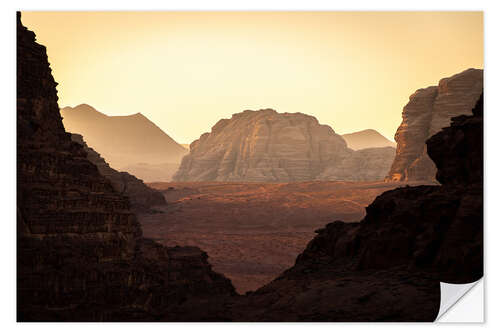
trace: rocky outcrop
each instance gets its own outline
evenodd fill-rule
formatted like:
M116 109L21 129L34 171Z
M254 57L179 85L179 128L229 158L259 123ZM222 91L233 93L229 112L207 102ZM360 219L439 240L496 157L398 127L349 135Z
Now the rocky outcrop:
M386 180L391 181L431 181L435 180L436 168L433 162L429 157L426 150L425 141L443 128L450 125L451 118L460 115L470 115L471 111L478 99L483 87L483 70L477 69L469 69L451 77L440 80L439 85L417 90L410 98L409 102L403 109L402 122L395 135L397 146L396 156Z
M122 171L128 171L125 166L141 163L157 164L170 163L179 164L182 158L188 151L176 142L167 134L141 113L125 116L110 116L103 114L88 104L82 104L75 107L66 107L61 109L64 127L69 132L82 134L89 146L99 152L113 168Z
M389 140L385 137L375 130L371 129L355 132L341 135L346 142L348 147L354 150L359 150L368 148L387 147L396 147L396 143Z
M393 155L389 148L365 150L356 152L348 148L345 141L329 126L319 124L315 117L299 113L279 113L269 108L256 111L247 110L233 115L231 119L222 119L213 127L211 132L204 134L190 145L190 153L183 158L180 168L172 179L176 181L238 181L261 182L285 182L308 181L319 179L324 180L382 180L389 167ZM348 172L350 167L354 167L355 172Z
M241 300L234 307L233 317L243 320L270 321L434 321L439 311L440 301L440 282L460 284L474 282L483 276L483 143L482 138L483 120L481 96L471 116L452 117L452 124L432 137L427 142L427 150L438 168L437 177L442 186L409 186L385 192L366 208L366 216L361 222L349 223L337 221L317 231L318 235L309 243L305 251L299 255L294 266L272 282Z
M128 197L134 211L145 211L149 210L154 206L166 205L165 197L159 192L145 185L143 181L126 172L120 172L112 169L106 161L93 149L88 146L81 135L72 133L71 135L71 139L83 146L84 149L87 154L87 159L97 166L99 173L107 178L111 183L116 192Z
M98 168L87 159L87 153L81 145L72 141L69 133L64 130L57 102L56 83L51 74L45 48L35 42L35 35L22 25L19 12L17 18L17 313L19 321L158 320L162 320L170 308L191 299L215 298L234 295L234 289L229 280L211 270L204 253L198 249L169 249L142 237L142 230L130 207L129 200L116 191L110 181L99 173ZM199 317L207 313L200 310Z
M444 184L459 186L462 184L475 184L482 185L483 181L483 95L481 95L475 107L472 111L474 116L460 116L452 118L452 126L445 128L440 132L432 137L427 141L428 147L428 153L437 166L438 170L436 177L438 181Z

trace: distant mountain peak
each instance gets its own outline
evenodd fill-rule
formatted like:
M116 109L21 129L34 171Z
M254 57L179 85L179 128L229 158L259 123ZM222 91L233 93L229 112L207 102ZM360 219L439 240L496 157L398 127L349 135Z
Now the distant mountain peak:
M368 148L391 147L396 147L396 143L388 139L381 134L377 131L373 129L367 129L359 131L342 135L347 144L350 149L359 150Z
M108 117L107 115L99 111L93 107L87 104L83 103L78 105L74 107L67 106L63 108L60 109L62 115L63 113L67 114L68 113L72 113L70 114L75 115L77 114L81 116L91 116L104 117Z
M359 131L355 132L352 133L369 133L380 134L380 133L373 129L366 129L364 130Z
M138 113L132 114L131 113L130 117L143 118L150 120L141 113L139 111Z
M81 104L75 107L66 107L60 110L65 128L69 132L74 132L82 134L89 145L101 154L113 167L118 169L124 166L139 163L159 164L164 163L180 163L181 158L187 153L186 149L180 145L155 124L140 112L131 115L115 116L109 116L98 111L93 107L87 104Z

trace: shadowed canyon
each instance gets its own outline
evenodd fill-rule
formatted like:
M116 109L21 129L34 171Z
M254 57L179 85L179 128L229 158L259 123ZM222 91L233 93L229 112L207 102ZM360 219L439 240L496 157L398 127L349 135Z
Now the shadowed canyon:
M186 149L140 113L129 116L108 116L85 104L60 109L55 82L44 45L37 44L35 34L23 25L17 13L17 321L243 321L248 322L285 321L434 321L440 307L440 282L469 283L483 277L483 70L470 69L440 81L438 86L417 90L403 109L402 122L395 135L397 146L372 129L342 136L312 116L301 113L280 113L272 109L237 112L229 119L221 119Z

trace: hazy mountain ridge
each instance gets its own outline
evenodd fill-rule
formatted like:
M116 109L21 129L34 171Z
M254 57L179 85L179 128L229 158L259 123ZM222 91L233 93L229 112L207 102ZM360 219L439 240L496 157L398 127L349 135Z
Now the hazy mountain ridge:
M396 147L396 143L388 139L382 135L378 131L371 129L368 129L360 131L344 134L342 136L346 142L348 147L354 150L358 150L367 148L386 147Z
M126 171L125 166L141 163L161 164L166 163L180 163L187 150L179 144L141 113L125 116L108 116L98 111L94 108L86 104L82 104L73 108L67 107L61 109L61 114L63 118L63 123L67 131L83 135L90 146L100 153L113 168Z

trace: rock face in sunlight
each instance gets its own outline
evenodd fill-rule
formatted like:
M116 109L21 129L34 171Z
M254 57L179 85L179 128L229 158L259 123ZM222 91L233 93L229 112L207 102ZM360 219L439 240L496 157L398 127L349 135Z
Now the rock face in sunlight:
M344 139L329 126L319 124L315 117L299 113L279 113L270 108L256 111L247 110L233 115L231 119L222 119L213 127L211 132L204 134L190 145L190 153L184 157L180 167L173 179L177 181L239 181L262 182L288 182L317 180L359 180L366 181L383 179L394 156L393 148L363 150L355 152L348 148Z
M359 150L368 148L385 147L396 147L396 143L389 140L375 130L371 129L360 131L352 133L344 134L342 136L346 142L348 147L354 150Z
M99 173L109 179L115 191L129 198L133 211L142 211L151 209L154 206L165 205L166 203L164 196L160 192L146 186L143 181L126 172L120 172L112 169L106 161L94 150L88 146L80 134L71 134L71 139L76 142L82 145L87 154L87 159L97 166Z
M169 308L188 301L193 297L199 301L205 297L215 298L233 295L234 289L229 280L211 270L205 253L195 248L167 248L142 237L142 230L130 208L129 200L116 191L111 182L99 173L98 167L87 159L87 153L81 145L72 141L69 133L65 132L59 112L56 84L51 73L45 48L35 42L35 34L23 26L18 12L17 21L17 320L32 321L159 320ZM198 310L197 314L203 316L203 310Z
M451 77L440 80L439 85L417 90L414 94L410 96L410 100L403 110L403 120L395 135L397 146L396 156L386 180L393 181L435 180L436 167L426 151L425 141L444 127L449 126L452 117L464 114L470 114L483 89L483 70L477 69L469 69Z

